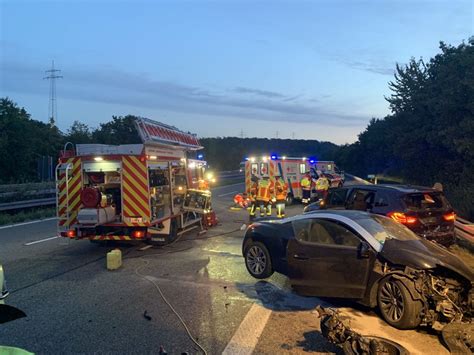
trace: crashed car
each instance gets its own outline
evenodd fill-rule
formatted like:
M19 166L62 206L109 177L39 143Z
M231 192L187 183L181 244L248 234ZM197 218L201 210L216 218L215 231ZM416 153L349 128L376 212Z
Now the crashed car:
M387 217L360 211L340 210L327 210L305 214L281 220L258 221L248 226L243 242L242 250L248 272L257 279L269 278L275 271L287 275L294 290L302 295L353 299L372 308L378 307L382 316L387 323L399 329L409 329L424 325L440 329L447 323L470 321L473 314L474 293L473 288L474 272L456 256L440 246L419 237L406 227Z
M420 236L447 246L453 243L455 234L454 229L455 214L453 208L442 192L428 187L404 185L356 185L330 190L323 202L313 203L305 207L304 212L309 212L322 209L341 209L360 210L387 216L404 225Z

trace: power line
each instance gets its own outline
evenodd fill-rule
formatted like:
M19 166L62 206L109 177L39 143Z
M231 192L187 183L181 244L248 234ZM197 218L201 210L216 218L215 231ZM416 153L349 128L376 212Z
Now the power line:
M49 96L49 103L48 112L49 118L52 124L56 124L57 116L56 90L56 80L64 77L57 74L62 71L54 68L54 59L52 62L52 66L50 70L46 70L45 72L47 76L42 79L50 80Z

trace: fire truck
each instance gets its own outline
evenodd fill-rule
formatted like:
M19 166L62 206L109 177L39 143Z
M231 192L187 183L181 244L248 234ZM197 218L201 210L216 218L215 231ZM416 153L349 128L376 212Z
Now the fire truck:
M344 176L343 172L339 170L333 161L319 161L313 158L301 157L289 157L273 154L271 155L264 155L260 157L247 157L243 163L245 167L245 179L246 193L249 193L253 176L260 178L264 175L268 175L271 181L275 181L275 175L279 174L288 185L287 204L291 204L295 200L301 200L302 196L302 191L300 183L305 173L309 172L314 179L317 172L321 172L327 177L330 183L330 187L341 187L344 183Z
M106 145L100 144L78 144L74 147L69 142L61 153L56 170L58 235L72 239L88 239L92 241L123 240L145 240L155 244L165 244L175 239L178 234L190 228L201 227L213 216L210 192L204 174L206 163L198 159L188 159L188 155L202 148L196 136L179 130L174 127L144 118L136 118L134 123L143 144Z

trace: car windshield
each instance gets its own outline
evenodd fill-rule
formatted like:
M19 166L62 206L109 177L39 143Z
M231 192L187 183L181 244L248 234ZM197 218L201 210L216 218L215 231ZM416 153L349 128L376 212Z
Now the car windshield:
M375 215L371 215L366 217L358 219L357 222L373 236L379 243L383 245L387 239L395 239L404 241L411 240L415 240L420 239L413 232L401 224L394 221L386 217Z
M414 211L442 209L450 206L448 202L442 193L434 193L426 192L424 193L420 193L410 194L406 195L403 199L408 209Z

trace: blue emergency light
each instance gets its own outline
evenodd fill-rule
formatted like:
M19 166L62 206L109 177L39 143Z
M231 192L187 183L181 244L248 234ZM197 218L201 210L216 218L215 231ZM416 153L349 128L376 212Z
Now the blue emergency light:
M277 159L277 155L271 155L271 160L276 160Z
M204 155L203 157L203 154L198 154L197 157L199 159L203 159Z

